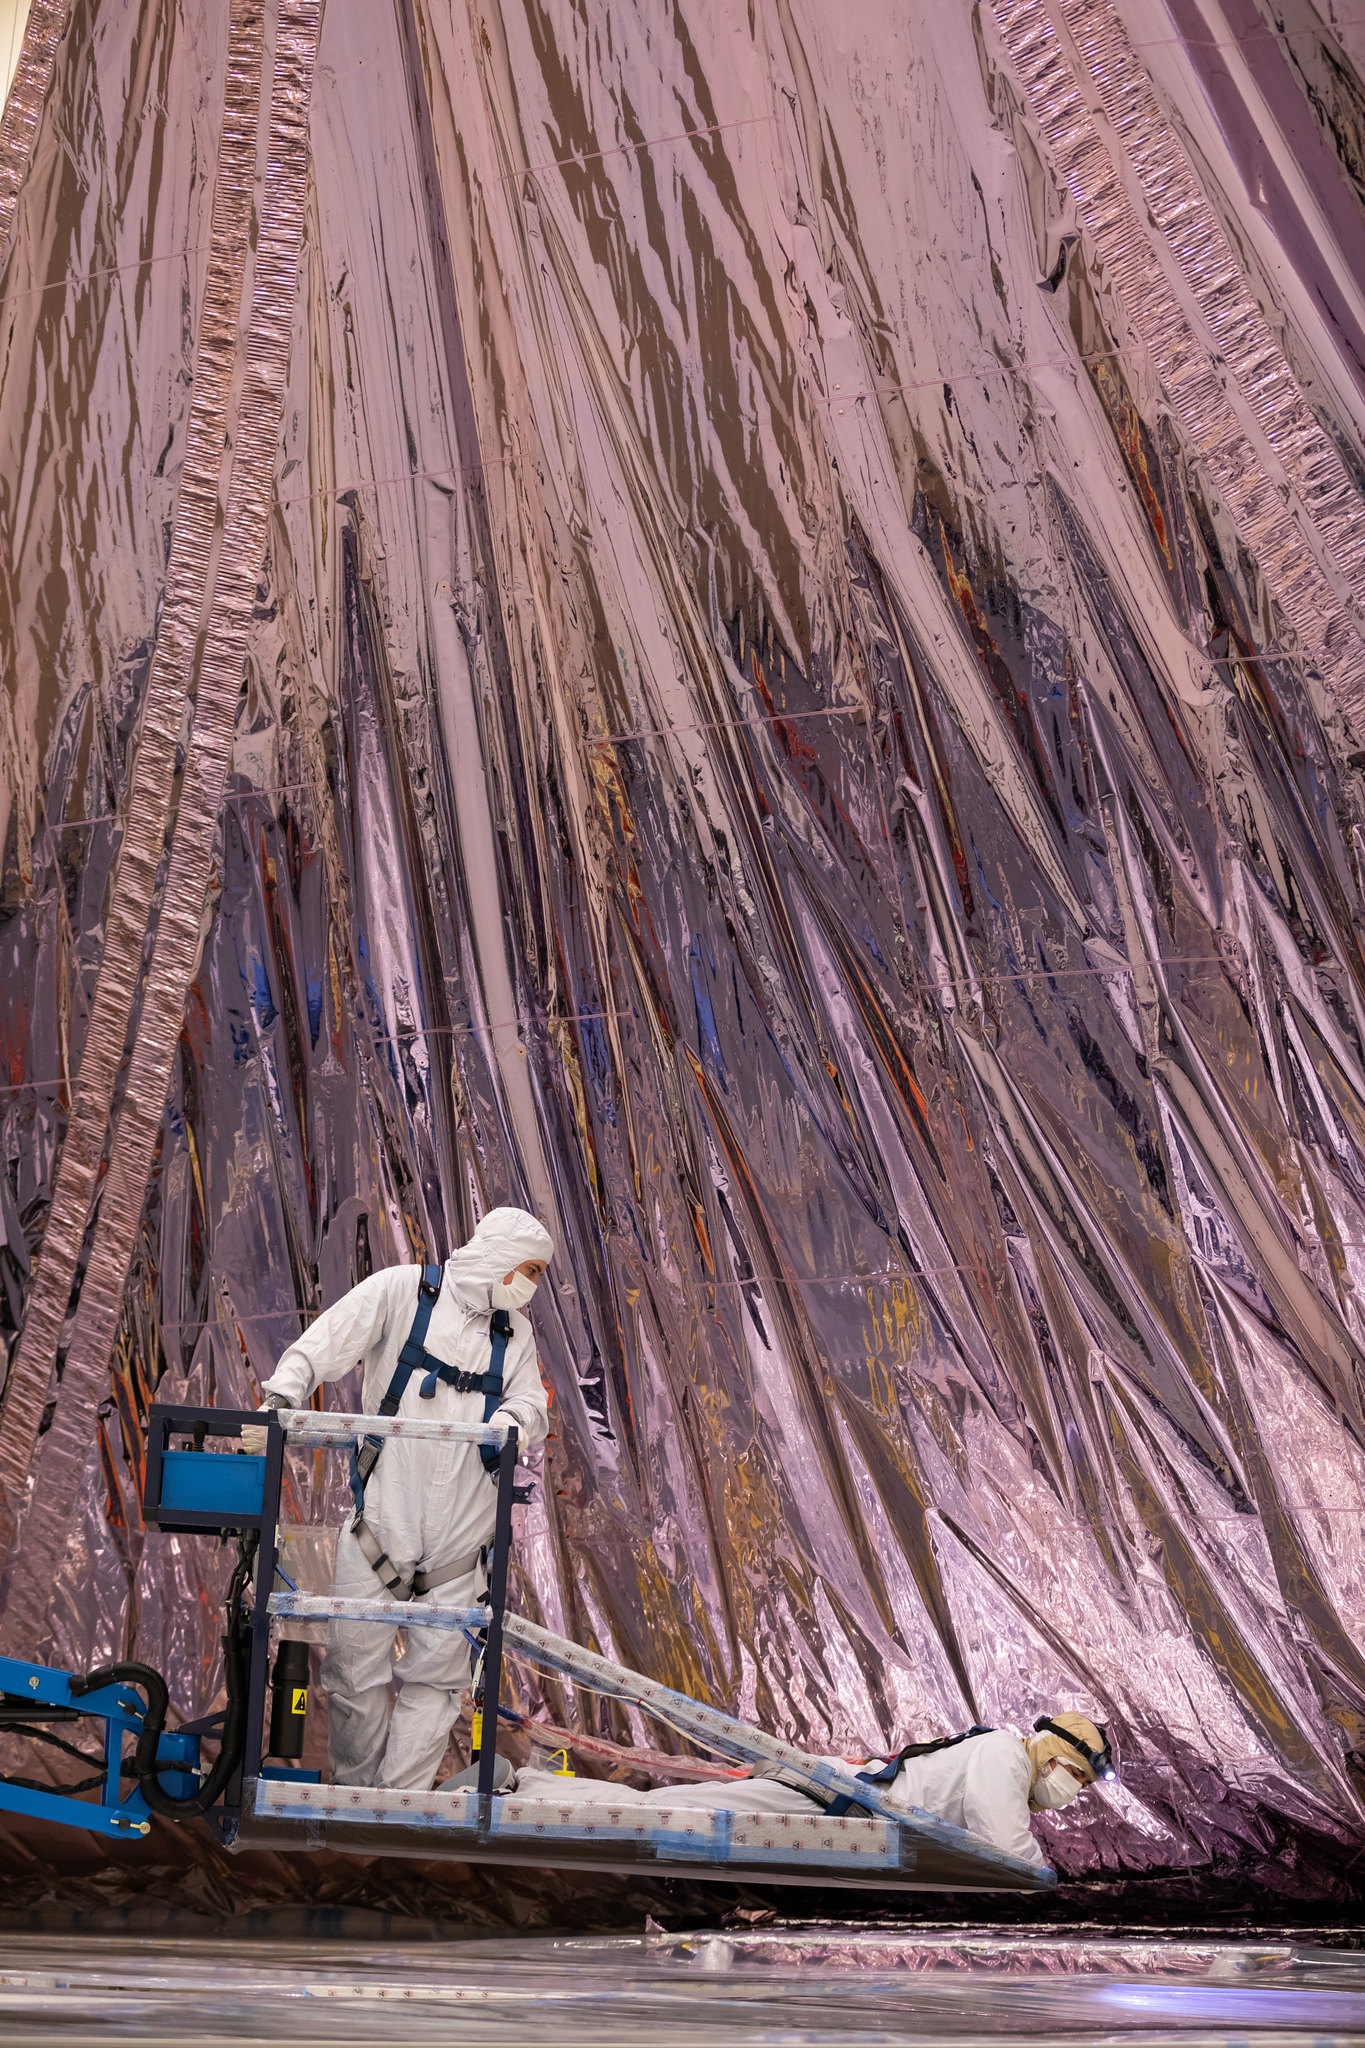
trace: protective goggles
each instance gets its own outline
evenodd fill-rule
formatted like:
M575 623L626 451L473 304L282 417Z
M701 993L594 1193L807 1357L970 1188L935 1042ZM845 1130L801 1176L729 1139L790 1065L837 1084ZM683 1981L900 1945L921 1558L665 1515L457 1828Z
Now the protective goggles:
M1102 1726L1098 1728L1102 1747L1098 1750L1092 1749L1077 1736L1045 1716L1035 1720L1034 1732L1050 1732L1065 1742L1082 1757L1090 1769L1095 1780L1115 1781L1118 1776L1107 1732Z

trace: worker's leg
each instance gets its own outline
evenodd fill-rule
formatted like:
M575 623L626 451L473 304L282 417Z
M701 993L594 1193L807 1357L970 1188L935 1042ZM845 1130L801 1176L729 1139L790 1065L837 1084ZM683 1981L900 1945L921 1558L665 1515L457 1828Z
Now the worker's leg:
M729 1809L738 1813L785 1814L820 1813L819 1803L798 1789L768 1778L742 1778L733 1780L656 1786L643 1795L643 1803L654 1806L713 1810Z
M470 1679L470 1649L462 1632L416 1627L405 1632L405 1648L394 1669L400 1683L378 1781L387 1788L430 1790ZM412 1605L471 1606L482 1598L487 1578L478 1568L462 1578L446 1582L418 1600Z
M796 1789L769 1779L741 1778L701 1783L659 1785L642 1792L622 1785L587 1778L565 1777L529 1767L518 1772L515 1796L543 1802L606 1805L638 1805L657 1808L703 1810L769 1815L819 1813L819 1804Z
M331 1624L321 1671L321 1685L328 1698L329 1758L332 1783L377 1785L389 1722L394 1631L382 1624L369 1622L335 1622ZM385 1592L347 1526L339 1534L332 1594L341 1597L368 1599L384 1597Z

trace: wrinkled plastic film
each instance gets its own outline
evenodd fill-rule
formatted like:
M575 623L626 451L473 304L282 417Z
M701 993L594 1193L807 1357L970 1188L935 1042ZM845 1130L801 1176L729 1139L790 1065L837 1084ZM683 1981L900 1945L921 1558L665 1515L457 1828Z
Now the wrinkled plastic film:
M1218 364L1230 370L1275 460L1280 464L1354 603L1358 642L1365 605L1365 520L1358 488L1297 383L1195 173L1111 0L1059 0L1086 69L1140 179L1152 222L1166 237L1216 345ZM1219 423L1210 419L1200 439L1212 442ZM1360 718L1361 700L1350 697L1344 707Z
M1365 1154L1358 777L1345 724L1317 702L1304 650L1346 662L1354 628L1300 530L1276 525L1237 416L1178 401L1191 355L1113 206L1113 170L1040 123L1074 174L1083 235L1059 269L1057 193L966 15L904 7L842 10L613 10L610 47L571 9L508 4L471 26L445 9L328 11L310 113L314 166L268 530L222 804L198 783L195 817L217 816L207 892L174 885L185 1004L156 968L130 1126L72 1337L74 1419L51 1427L78 1490L45 1621L65 1662L137 1650L165 1669L184 1712L212 1703L221 1559L139 1523L141 1421L151 1396L247 1406L299 1325L378 1265L438 1255L484 1206L515 1199L543 1209L560 1249L531 1310L554 1403L545 1463L515 1539L513 1606L532 1621L810 1750L854 1752L1072 1705L1110 1726L1122 1777L1036 1827L1063 1874L1213 1896L1228 1882L1332 1898L1362 1837L1355 1753L1365 1718L1361 1369ZM32 882L6 865L5 1313L23 1306L104 943L109 799L131 772L117 734L146 679L111 658L87 687L45 618L17 611L15 675L33 684ZM630 1709L512 1669L509 1704L620 1741L658 1739ZM344 1457L313 1444L289 1451L285 1517L320 1532L345 1514ZM99 526L158 591L158 550L97 464L82 477ZM78 360L112 449L126 400L99 351ZM169 354L158 331L128 371L149 416ZM32 428L0 409L0 477L24 474ZM154 455L108 468L155 506ZM40 490L24 531L57 537L63 506ZM32 319L30 350L45 363L64 330ZM1272 592L1306 645L1277 646ZM189 157L172 100L166 148Z
M276 28L266 178L254 256L252 307L244 347L245 379L234 413L232 473L161 911L140 1009L138 1029L56 1413L41 1462L43 1514L26 1529L6 1608L7 1641L40 1628L54 1567L62 1555L123 1304L125 1285L200 936L204 901L247 652L247 635L264 549L293 322L308 170L308 109L322 0L283 0Z
M120 1936L106 1908L107 1934L14 1933L0 1956L0 2011L11 2034L64 2030L98 2038L137 2023L152 2037L192 2028L196 2038L343 2043L360 2031L376 2043L473 2048L491 2032L542 2032L571 2048L628 2048L646 2033L663 2048L682 2048L701 2034L756 2048L776 2035L852 2044L901 2032L939 2048L985 2048L1023 2030L1042 2048L1099 2048L1116 2040L1213 2048L1233 2036L1343 2048L1358 2038L1362 1998L1358 1958L1284 1937L1238 1943L1186 1932L1158 1939L1100 1938L1072 1927L1011 1932L942 1922L940 1901L922 1902L938 1926L861 1929L811 1921L749 1904L710 1922L680 1932L663 1930L651 1914L648 1934L546 1935L543 1921L512 1925L496 1868L482 1870L480 1897L452 1910L434 1896L433 1867L392 1861L387 1894L425 1897L428 1941L397 1941L378 1916L343 1902L346 1864L338 1866L337 1893L324 1892L327 1938L303 1902L276 1911L277 1938L250 1948L226 1915L169 1914L156 1938ZM591 1911L602 1895L582 1869L563 1879L564 1894Z
M1177 259L1219 349L1216 359L1189 325L1088 113L1082 88L1044 5L1038 0L1001 0L994 13L1033 112L1127 313L1149 349L1162 386L1188 438L1257 554L1276 596L1346 712L1359 722L1365 702L1365 655L1358 626L1365 528L1358 494L1296 385L1189 165L1111 8L1081 4L1062 11L1117 131L1129 147L1155 227L1167 230ZM1341 620L1341 607L1306 537L1239 421L1220 378L1223 363L1236 380L1270 446L1355 600L1355 629Z
M56 1184L0 1418L0 1484L12 1517L23 1497L107 1140L115 1088L128 1040L173 795L176 752L185 731L196 636L200 627L217 518L229 389L236 359L241 294L255 176L263 30L262 0L237 0L231 11L221 126L215 170L211 238L199 319L193 391L157 640L141 710L133 774L123 811L121 837L93 1007L58 1167ZM5 1627L17 1628L17 1613L11 1613Z
M64 35L70 11L70 0L33 0L28 9L20 52L0 120L0 262L7 253L20 189L27 174L50 85L57 50Z

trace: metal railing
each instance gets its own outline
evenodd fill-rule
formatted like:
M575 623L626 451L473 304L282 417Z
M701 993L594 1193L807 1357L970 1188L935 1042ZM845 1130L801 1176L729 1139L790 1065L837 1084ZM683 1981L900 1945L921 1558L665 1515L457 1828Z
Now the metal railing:
M477 1752L480 1832L486 1835L496 1768L504 1616L514 1485L519 1443L516 1427L419 1418L323 1413L308 1409L255 1412L154 1405L149 1412L144 1511L147 1521L166 1532L255 1536L256 1545L245 1743L242 1764L227 1786L219 1828L226 1842L235 1839L244 1805L251 1806L256 1782L267 1765L264 1753L271 1618L295 1611L276 1602L305 1596L275 1595L280 1500L287 1444L349 1451L365 1436L463 1442L499 1450L487 1606L460 1609L461 1621L448 1623L484 1638L480 1671L484 1709ZM394 1627L414 1626L414 1610L431 1613L425 1602L365 1602L366 1619L385 1620ZM238 1438L246 1430L265 1431L265 1454L209 1452L208 1440ZM187 1448L175 1449L176 1437L189 1440Z
M257 1532L246 1743L242 1768L227 1788L222 1829L226 1841L235 1839L244 1807L256 1810L256 1783L267 1770L262 1750L272 1620L372 1622L393 1629L437 1629L483 1636L481 1733L478 1751L475 1843L487 1846L494 1831L493 1796L503 1659L506 1654L635 1707L704 1749L756 1766L808 1794L818 1808L846 1797L857 1814L896 1824L890 1840L911 1869L920 1850L956 1859L954 1881L1040 1890L1056 1884L1050 1869L1031 1866L921 1809L899 1806L841 1762L810 1755L755 1727L505 1610L518 1432L490 1425L298 1410L249 1413L154 1406L150 1414L146 1516L164 1530ZM499 1449L494 1533L487 1604L455 1605L431 1599L358 1598L274 1590L280 1496L286 1445L349 1450L366 1435L466 1442ZM264 1457L206 1455L205 1442L265 1427ZM192 1439L191 1453L170 1448L175 1435ZM556 1833L551 1823L537 1821L536 1829Z

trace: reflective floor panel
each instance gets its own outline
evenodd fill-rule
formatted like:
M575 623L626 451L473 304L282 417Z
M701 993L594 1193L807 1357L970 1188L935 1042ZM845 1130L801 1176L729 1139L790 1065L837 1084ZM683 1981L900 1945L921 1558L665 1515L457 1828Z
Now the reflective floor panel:
M215 2042L464 2044L524 2048L681 2048L681 2044L952 2044L1145 2048L1320 2048L1365 2040L1365 1954L1281 1939L1238 1943L1192 1937L948 1934L816 1926L632 1937L536 1937L402 1945L30 1935L0 1937L0 2037L6 2048L99 2042Z

